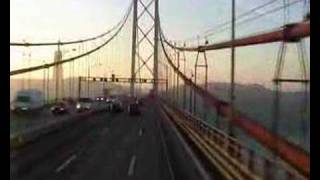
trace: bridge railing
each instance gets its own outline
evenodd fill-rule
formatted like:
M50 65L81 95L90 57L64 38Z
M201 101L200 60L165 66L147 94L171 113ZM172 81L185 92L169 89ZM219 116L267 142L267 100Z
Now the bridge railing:
M310 156L308 152L296 144L291 142L287 139L279 134L272 131L261 124L258 119L251 117L235 108L234 104L225 100L211 92L207 91L206 86L203 88L196 81L195 74L188 77L186 72L183 72L175 60L167 50L168 46L175 50L188 51L184 47L183 49L173 46L167 41L162 31L161 32L160 39L163 53L165 56L166 62L171 66L173 74L174 74L180 77L184 83L192 89L191 93L201 97L202 101L205 102L207 107L214 111L218 112L219 117L226 118L228 121L229 127L234 127L240 129L270 152L271 152L296 169L304 176L309 177L310 171ZM234 46L243 46L252 45L275 42L284 41L299 37L301 38L309 36L309 29L310 24L307 22L303 22L293 25L295 26L289 26L273 32L264 33L257 36L242 38L237 40L240 44ZM200 47L191 50L197 52L202 52L208 50L213 50L218 48L210 48L216 45L216 44ZM230 47L230 42L224 42L222 46L220 44L218 49ZM173 84L180 84L175 82L173 77ZM194 98L193 102L196 102L196 98ZM194 107L192 112L196 112Z
M216 128L199 118L186 111L176 107L175 105L165 102L177 115L181 117L185 120L184 124L186 124L193 129L199 133L203 139L207 139L209 144L214 144L214 146L217 146L223 150L232 160L238 162L234 164L240 164L241 167L237 168L244 168L248 170L259 177L263 179L296 179L303 180L307 178L302 175L296 170L288 164L284 162L265 155L244 144L238 140L232 137L225 132L217 128Z

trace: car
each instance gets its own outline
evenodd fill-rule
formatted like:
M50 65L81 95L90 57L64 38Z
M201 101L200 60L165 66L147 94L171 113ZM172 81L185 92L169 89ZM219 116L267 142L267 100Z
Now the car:
M99 108L100 109L105 107L106 103L106 98L102 96L99 96L95 98L95 102L93 103L95 107Z
M58 103L57 103L50 108L52 109L50 109L53 115L61 115L69 113L69 109L68 105L64 102L60 102Z
M72 98L70 97L66 99L66 102L70 105L75 105L76 103L76 101Z
M112 100L111 112L122 112L123 111L123 107L122 102L118 99L116 98Z
M137 100L137 104L141 106L144 106L145 102L144 104L145 100L146 99L141 98Z
M79 99L76 105L76 111L79 112L88 111L92 109L92 100L89 98L79 98Z
M139 106L137 103L130 103L128 107L129 116L130 115L140 115L141 113Z
M106 110L107 112L111 112L112 110L112 108L113 104L111 99L109 98L107 98L106 101Z
M99 102L105 102L105 98L103 97L96 97L96 101Z

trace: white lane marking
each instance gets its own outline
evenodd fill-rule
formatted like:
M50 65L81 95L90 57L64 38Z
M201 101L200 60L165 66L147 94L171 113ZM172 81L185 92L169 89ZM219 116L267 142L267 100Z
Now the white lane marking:
M176 135L176 136L180 141L182 145L191 159L194 163L199 172L202 177L203 180L209 180L211 179L209 174L208 173L205 169L203 165L191 149L190 147L182 136L181 134L175 126L171 121L170 119L169 121L168 121L171 128ZM163 115L168 118L166 114L163 111Z
M161 126L160 125L161 122L159 120L161 119L158 119L156 125L159 131L160 135L161 142L162 146L164 149L165 156L168 166L171 177L171 180L175 180L175 178L172 167L171 159L169 157L167 144L166 144L162 130Z
M142 136L143 132L141 128L140 128L139 132L139 136Z
M104 128L103 130L102 128L101 135L106 135L109 129L108 128Z
M60 172L68 166L71 162L77 158L77 155L73 154L75 155L73 155L68 159L61 165L57 168L55 172L58 173Z
M132 176L134 172L134 169L136 160L136 156L134 155L131 159L128 171L128 176Z

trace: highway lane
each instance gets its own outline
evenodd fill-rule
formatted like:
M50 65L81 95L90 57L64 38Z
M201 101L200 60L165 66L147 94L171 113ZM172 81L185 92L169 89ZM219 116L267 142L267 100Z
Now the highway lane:
M86 180L90 179L95 180L105 179L118 180L128 179L137 180L178 180L211 179L203 176L199 170L199 165L194 163L194 159L182 144L170 124L164 120L160 112L159 106L151 100L147 102L142 108L142 116L129 116L127 112L115 114L109 113L100 113L87 118L82 119L70 124L62 130L54 132L42 137L37 141L12 154L10 163L11 167L11 180ZM219 175L212 179L223 179ZM201 169L205 171L209 169Z
M64 115L55 116L51 113L50 108L51 107L45 107L42 111L37 114L22 114L18 115L11 112L10 115L10 134L18 133L27 129L33 128L55 121L57 122L63 120L72 116L77 115L75 109L76 108L71 106L69 113ZM98 110L102 108L103 108L103 104L95 102L93 105L93 110Z
M96 133L99 129L99 125L105 122L105 119L113 119L108 115L100 116L96 115L89 119L82 119L70 124L62 130L53 132L47 135L42 137L37 141L33 143L28 145L22 149L15 152L11 152L10 164L12 168L11 179L36 179L46 174L51 172L51 169L58 165L62 161L69 156L70 153L77 152L79 151L80 147L85 147Z
M10 112L10 134L16 133L25 129L28 128L38 125L47 123L48 122L54 120L58 120L62 118L60 117L54 117L51 113L49 108L44 108L39 114L35 114L19 115Z
M62 179L79 180L96 179L94 180L107 179L121 180L124 179L135 179L139 180L148 179L159 180L157 179L171 180L169 168L167 163L162 150L163 146L161 142L158 138L159 132L154 122L155 118L154 107L148 106L148 109L143 109L143 116L138 116L132 117L127 115L127 113L122 113L109 128L106 133L101 132L99 143L89 148L87 152L81 156L79 156L75 162L63 172L58 174L54 179Z
M12 170L10 179L22 180L53 179L75 179L79 180L84 179L93 179L97 180L102 179L156 179L172 179L166 158L164 158L163 144L159 139L159 129L157 129L155 121L155 108L148 106L148 110L145 107L143 116L130 117L126 112L114 115L106 113L85 119L84 119L65 129L48 135L47 136L17 152L15 156L11 158L11 164Z

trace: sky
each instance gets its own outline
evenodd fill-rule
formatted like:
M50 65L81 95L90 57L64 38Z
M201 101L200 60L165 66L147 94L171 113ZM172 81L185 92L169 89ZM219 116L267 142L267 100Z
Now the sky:
M31 42L53 41L64 40L74 40L89 37L101 33L115 25L123 16L132 0L26 0L10 0L10 42L20 42L24 40ZM192 37L194 41L187 41L187 44L191 44L198 43L194 37L220 24L230 20L231 1L221 0L160 0L159 3L161 26L168 39L177 40L187 39ZM238 48L236 52L237 62L237 81L243 83L270 83L273 75L275 60L279 44L275 43L273 44L247 48ZM210 69L209 81L229 81L230 54L229 50L221 50L208 53L209 65ZM256 19L249 23L237 26L236 37L244 36L249 34L271 29L283 25L283 11L279 11L275 13ZM25 58L22 54L30 51L33 59L31 65L36 65L47 60L44 59L52 60L54 48L39 49L35 48L31 50L15 47L11 49L10 66L10 70L26 67ZM123 38L116 41L114 46L122 47L123 52L118 52L118 56L124 59L121 62L123 67L118 71L114 67L120 63L111 59L116 59L114 54L109 54L117 50L108 50L109 66L113 71L117 71L121 74L129 74L130 54L126 55L121 55L130 49L132 43L127 39ZM263 4L272 0L236 0L236 14L239 15L253 8ZM289 21L293 22L301 20L303 12L303 0L289 8ZM216 42L230 39L230 30L208 37L209 42ZM287 58L289 67L295 66L296 51L294 46L290 46ZM255 16L275 7L280 6L283 1L279 0L266 8L253 13L251 17ZM195 54L187 54L189 68L193 67ZM131 32L129 24L122 37L129 37ZM296 76L297 72L294 68L289 68L288 75L292 76ZM307 49L309 53L309 39L306 39ZM76 52L69 52L64 57L70 56ZM40 73L34 77L41 77Z

